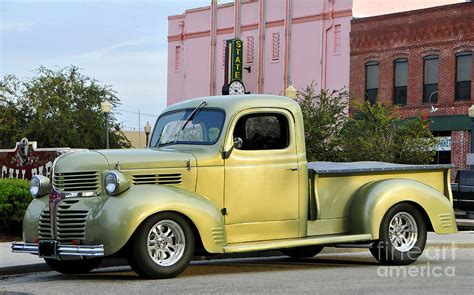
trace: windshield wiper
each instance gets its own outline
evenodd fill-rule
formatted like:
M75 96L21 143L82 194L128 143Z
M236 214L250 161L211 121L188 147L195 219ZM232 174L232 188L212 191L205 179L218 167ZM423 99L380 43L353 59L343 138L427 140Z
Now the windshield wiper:
M158 143L158 147L164 146L166 145L175 144L178 140L180 135L186 126L194 117L200 109L207 105L207 102L203 101L205 102L200 103L190 114L187 118L185 122L181 125L180 129L177 134L176 139L173 141L162 143Z
M198 105L190 114L184 123L181 127L178 133L174 142L172 143L176 143L178 140L180 135L186 126L194 117L201 108L207 105L207 102L204 101Z
M189 122L193 119L197 112L199 110L203 107L207 105L207 101L206 103L205 101L200 104L194 109L186 120L184 124L182 126L180 130L180 132L184 129Z

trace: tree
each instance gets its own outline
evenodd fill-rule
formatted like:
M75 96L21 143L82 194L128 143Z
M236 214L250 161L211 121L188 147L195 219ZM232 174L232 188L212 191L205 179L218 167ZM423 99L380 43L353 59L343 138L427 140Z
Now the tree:
M417 118L406 121L399 127L396 146L398 147L396 157L396 162L410 164L428 164L433 162L433 159L436 153L435 148L437 141L430 131L427 119L419 116Z
M341 160L346 161L379 161L412 164L427 164L432 162L435 153L434 148L436 140L428 129L427 121L419 117L415 119L402 121L396 112L396 108L386 108L379 102L372 105L368 102L361 104L355 105L355 110L353 115L348 121L341 132L342 142Z
M11 148L15 143L24 137L37 142L40 147L58 147L63 146L77 148L89 148L96 149L105 147L105 117L101 110L100 103L107 100L115 107L121 103L115 93L110 86L102 85L96 80L81 74L76 66L70 66L57 70L53 70L43 67L39 68L33 78L21 80L12 75L5 76L0 83L0 148ZM121 132L114 116L109 114L110 147L129 147L130 143Z
M339 154L341 150L341 138L340 133L347 120L347 111L349 99L348 93L344 90L330 91L324 90L316 94L315 85L312 83L298 93L297 101L302 111L304 122L306 146L308 161L335 161L339 160Z

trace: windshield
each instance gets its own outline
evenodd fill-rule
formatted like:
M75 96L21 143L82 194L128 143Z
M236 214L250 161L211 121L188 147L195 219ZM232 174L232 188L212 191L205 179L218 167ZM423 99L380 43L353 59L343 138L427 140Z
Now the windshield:
M197 111L189 122L185 125L184 129L182 129L186 121L190 116L194 109L188 109L167 113L161 116L160 117L155 126L150 143L150 146L155 147L172 144L186 144L209 145L216 143L220 136L224 122L225 116L224 111L216 109L201 109Z

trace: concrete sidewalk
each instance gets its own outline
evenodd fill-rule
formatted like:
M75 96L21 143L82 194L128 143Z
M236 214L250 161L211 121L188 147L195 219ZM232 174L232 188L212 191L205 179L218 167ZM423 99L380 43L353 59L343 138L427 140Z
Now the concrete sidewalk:
M44 260L32 254L16 253L11 253L11 243L0 243L0 276L29 273L31 272L50 271L49 267L44 262ZM463 249L470 248L474 249L474 231L464 231L451 235L437 235L433 233L428 233L427 248L449 248L453 247ZM327 248L321 253L343 253L355 251L368 251L365 249L339 248ZM110 259L104 261L101 266L105 267L117 265L123 265L127 262L122 259ZM259 256L259 254L255 255L249 254L239 254L238 256L246 255L255 256ZM218 255L221 256L227 256L232 257L232 255Z

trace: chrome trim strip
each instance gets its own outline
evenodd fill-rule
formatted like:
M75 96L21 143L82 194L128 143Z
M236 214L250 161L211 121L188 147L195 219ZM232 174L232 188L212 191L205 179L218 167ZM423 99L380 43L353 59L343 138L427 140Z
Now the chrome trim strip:
M99 257L104 256L104 245L70 245L58 244L57 252L59 256L90 256ZM21 243L13 242L11 248L12 248L12 252L17 253L28 253L32 254L39 255L38 244L30 243Z

